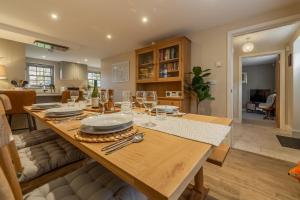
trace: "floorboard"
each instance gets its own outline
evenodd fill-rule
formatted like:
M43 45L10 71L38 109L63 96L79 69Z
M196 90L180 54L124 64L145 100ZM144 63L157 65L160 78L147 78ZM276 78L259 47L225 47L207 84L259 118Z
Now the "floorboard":
M296 164L266 157L244 151L231 149L222 168L209 163L206 163L204 167L205 185L209 187L209 191L207 200L300 200L300 183L298 182L287 174L288 170ZM188 188L181 197L180 200L187 200L190 194L190 190Z

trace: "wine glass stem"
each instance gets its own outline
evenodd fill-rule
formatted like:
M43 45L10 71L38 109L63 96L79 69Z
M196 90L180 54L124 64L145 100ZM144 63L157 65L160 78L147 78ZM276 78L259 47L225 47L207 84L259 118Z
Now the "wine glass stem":
M105 108L104 105L106 104L102 104L102 116L104 113Z

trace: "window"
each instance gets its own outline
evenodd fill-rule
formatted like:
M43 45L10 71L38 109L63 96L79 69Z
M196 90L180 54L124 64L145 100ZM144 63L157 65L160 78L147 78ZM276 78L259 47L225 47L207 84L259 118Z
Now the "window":
M88 85L93 87L94 85L94 80L97 80L97 86L100 87L101 75L101 73L99 72L88 72Z
M49 86L50 84L54 84L54 67L50 65L39 64L31 63L27 63L27 79L29 83L30 87L36 87Z

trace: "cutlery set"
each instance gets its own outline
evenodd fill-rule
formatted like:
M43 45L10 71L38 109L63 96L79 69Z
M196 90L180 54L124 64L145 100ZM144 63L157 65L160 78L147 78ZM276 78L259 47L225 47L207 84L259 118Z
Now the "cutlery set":
M100 150L105 152L105 155L108 155L112 153L129 145L133 143L138 143L143 141L144 139L144 134L142 133L138 133L134 135L123 140L121 140L117 142L104 147Z

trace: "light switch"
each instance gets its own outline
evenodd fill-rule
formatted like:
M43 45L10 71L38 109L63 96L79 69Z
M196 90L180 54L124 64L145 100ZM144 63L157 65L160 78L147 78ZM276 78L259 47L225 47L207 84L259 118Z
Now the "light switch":
M217 62L216 63L216 67L222 67L222 63L219 61Z
M208 80L207 82L211 85L216 85L217 81L215 80Z

